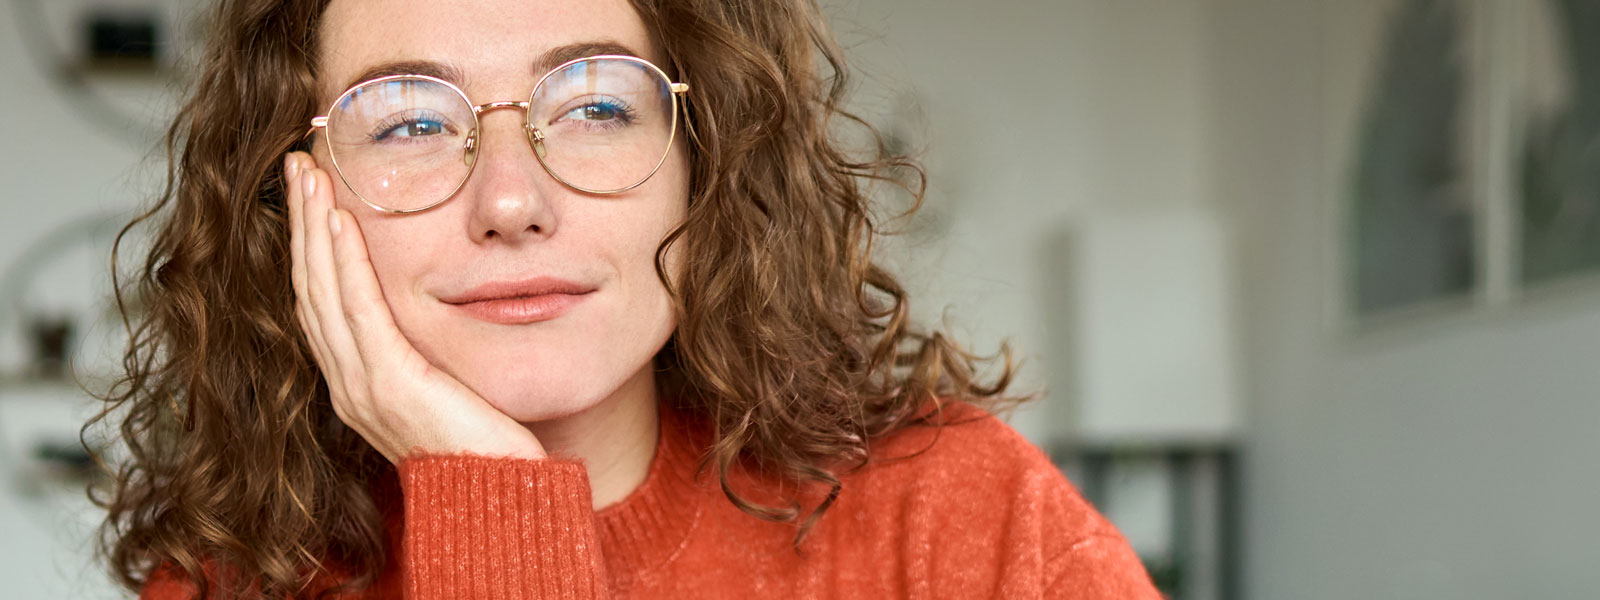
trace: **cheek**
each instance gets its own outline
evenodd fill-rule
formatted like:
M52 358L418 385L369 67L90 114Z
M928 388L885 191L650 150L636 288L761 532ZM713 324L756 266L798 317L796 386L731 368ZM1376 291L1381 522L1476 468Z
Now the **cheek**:
M327 168L335 194L335 205L351 214L359 226L373 270L386 298L396 311L396 320L420 278L430 269L429 258L438 255L432 245L441 240L444 233L439 219L422 218L417 215L395 215L378 212L355 195L331 169L331 163L322 163L319 156L319 165L328 164Z
M641 318L647 315L651 323L640 323L639 326L654 329L660 328L662 320L670 323L673 311L670 297L656 270L656 255L665 237L683 217L683 207L664 203L647 215L634 215L634 225L626 230L632 232L624 238L614 239L618 252L616 262L625 275L633 308ZM681 241L668 248L663 258L663 267L669 275L676 273L680 252Z
M429 261L440 254L429 246L439 233L422 230L428 219L411 219L377 213L355 198L350 198L357 206L352 207L341 203L341 207L355 215L365 241L369 260L386 302L399 329L407 335L420 330L419 320L423 318L418 291L424 275L436 267Z

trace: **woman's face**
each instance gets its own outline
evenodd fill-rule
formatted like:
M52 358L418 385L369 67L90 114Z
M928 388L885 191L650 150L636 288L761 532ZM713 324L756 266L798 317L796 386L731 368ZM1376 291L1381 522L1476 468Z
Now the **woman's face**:
M673 307L654 270L654 253L664 237L686 214L689 174L681 130L665 164L643 185L618 195L600 196L577 192L554 179L542 168L521 129L522 110L483 111L478 157L470 178L448 201L420 213L393 216L368 207L335 176L337 203L356 216L367 242L373 267L398 327L422 355L516 420L528 422L563 416L592 407L624 386L652 377L651 360L675 329ZM547 52L571 45L616 44L658 65L666 64L634 9L624 0L334 0L320 29L319 102L323 107L372 67L399 61L428 61L452 67L463 76L456 83L474 104L527 100L538 78L549 68L535 66ZM486 284L518 282L548 276L593 289L552 319L507 323L458 302ZM314 153L320 167L334 173L321 132ZM668 272L676 272L673 252L668 254Z

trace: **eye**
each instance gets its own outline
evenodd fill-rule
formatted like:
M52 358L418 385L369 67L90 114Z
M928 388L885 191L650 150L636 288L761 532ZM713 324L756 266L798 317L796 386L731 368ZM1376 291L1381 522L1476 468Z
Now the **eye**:
M368 142L378 144L410 144L422 142L433 142L447 140L448 136L457 134L457 129L451 124L455 121L441 111L419 107L392 114L366 127Z
M406 137L414 137L439 134L443 131L443 124L436 121L412 121L397 129L395 133L398 133Z
M552 120L552 122L571 121L581 125L592 127L613 128L631 125L635 119L634 111L625 103L609 96L590 100L572 109Z
M597 121L604 121L613 119L618 116L618 111L612 107L605 105L588 105L573 110L568 116L570 118L579 118L584 120Z
M410 138L414 139L446 133L446 128L443 123L435 120L419 118L406 118L400 122L383 127L373 138L379 142L391 137Z

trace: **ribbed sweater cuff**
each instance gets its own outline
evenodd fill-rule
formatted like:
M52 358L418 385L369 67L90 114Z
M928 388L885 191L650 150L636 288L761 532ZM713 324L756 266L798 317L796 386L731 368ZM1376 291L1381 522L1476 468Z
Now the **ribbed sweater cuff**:
M471 455L407 456L398 467L404 502L405 524L401 558L407 599L487 598L513 600L540 598L597 598L604 595L604 577L586 469L575 460L498 458Z

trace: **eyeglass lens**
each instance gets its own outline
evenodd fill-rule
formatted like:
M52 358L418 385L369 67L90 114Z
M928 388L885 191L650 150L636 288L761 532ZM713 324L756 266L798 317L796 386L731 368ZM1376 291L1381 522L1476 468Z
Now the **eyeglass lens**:
M471 173L477 149L483 145L481 137L471 103L452 87L430 79L406 77L367 83L344 95L329 115L327 132L336 169L352 189L368 202L393 211L415 210L441 202L456 191ZM527 123L539 133L527 140L546 169L556 178L580 190L605 193L627 189L647 179L665 159L674 131L674 100L668 81L648 65L631 60L598 58L576 62L548 75L531 95Z

